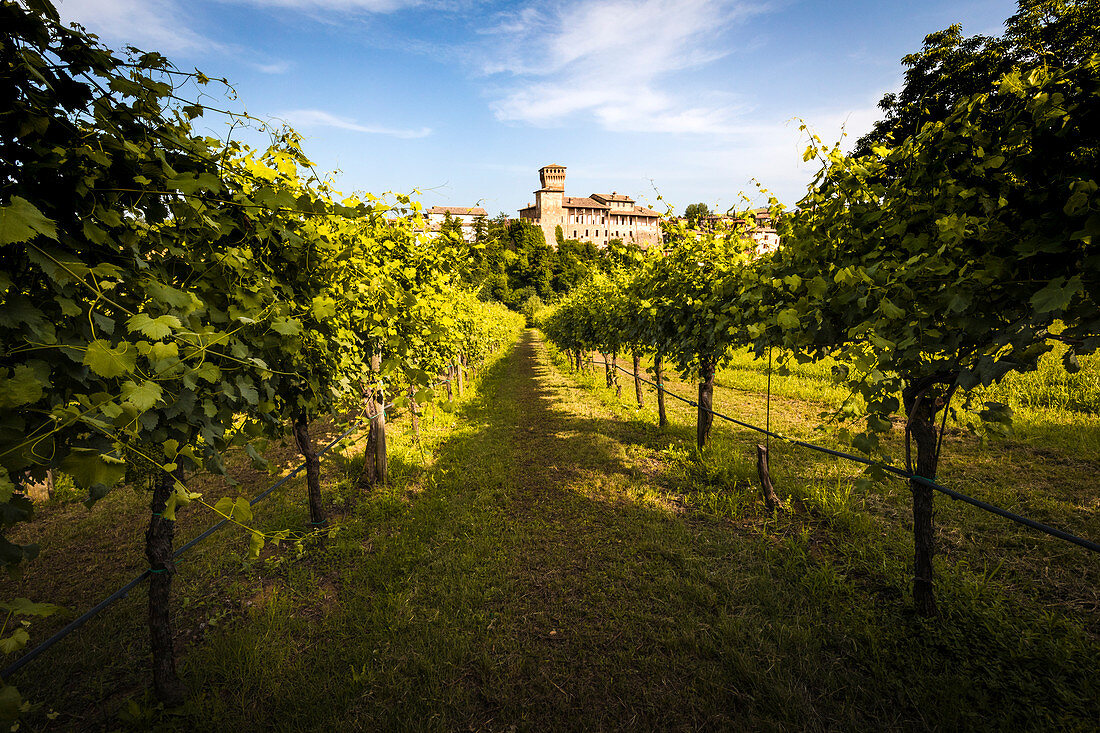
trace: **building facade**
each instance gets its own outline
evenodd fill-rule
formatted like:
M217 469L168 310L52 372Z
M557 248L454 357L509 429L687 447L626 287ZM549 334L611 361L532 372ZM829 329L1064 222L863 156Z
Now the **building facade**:
M557 226L561 226L564 238L590 242L605 248L613 238L644 247L661 242L660 213L638 205L630 197L613 192L609 194L592 194L588 197L573 197L564 195L566 167L558 165L549 165L539 169L541 188L534 192L535 202L520 210L520 219L541 227L548 244L555 247Z
M485 219L487 215L486 211L480 207L452 207L434 206L425 211L429 232L439 232L448 215L455 221L460 222L463 238L470 243L475 240L475 223L478 218Z

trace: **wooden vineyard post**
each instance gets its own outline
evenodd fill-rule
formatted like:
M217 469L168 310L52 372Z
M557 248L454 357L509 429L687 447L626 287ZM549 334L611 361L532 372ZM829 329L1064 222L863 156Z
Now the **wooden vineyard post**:
M643 405L643 391L640 373L640 355L636 350L632 352L633 364L633 372L636 397L638 409L642 409Z
M576 370L579 373L582 369L582 351L578 348L575 352L575 356Z
M659 427L667 427L667 419L665 403L665 398L663 382L663 373L662 356L658 353L654 359L654 365L655 379L657 386L657 398L659 418Z
M768 458L768 448L762 444L757 444L757 467L762 489L766 503L769 509L774 509L781 504L770 479L770 472Z
M600 352L602 357L603 357L605 369L605 378L606 386L609 388L613 387L611 362L608 353Z
M446 373L446 383L447 387L448 401L453 401L454 397L455 379L455 371L453 361L448 367Z
M458 396L461 397L465 390L465 369L464 358L460 355L457 363L455 367L458 383Z
M616 397L621 398L622 392L621 384L618 375L617 352L612 354L611 369L611 373L612 381L616 391Z
M174 522L161 516L174 489L175 476L164 471L155 479L152 502L150 506L152 514L145 537L145 551L150 570L148 605L148 618L152 655L154 692L158 700L170 707L176 707L182 704L186 697L186 688L177 675L170 610L171 583L175 568L172 560L174 533Z
M698 391L697 429L697 445L700 450L704 448L709 439L713 418L711 411L713 404L713 390L715 374L715 365L708 360L702 358L700 369L700 381Z
M302 410L295 418L293 433L300 452L305 462L306 469L307 491L310 520L310 525L315 528L323 527L325 523L320 485L319 459L314 449L309 431L306 412Z

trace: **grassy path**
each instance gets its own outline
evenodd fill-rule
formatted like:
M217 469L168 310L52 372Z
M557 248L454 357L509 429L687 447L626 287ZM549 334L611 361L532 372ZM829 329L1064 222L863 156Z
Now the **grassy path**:
M660 506L648 475L638 468L637 448L620 441L625 426L548 365L541 344L530 332L514 353L485 375L478 397L464 408L458 431L447 442L424 486L406 498L407 508L376 523L357 549L367 547L361 563L346 562L356 549L346 536L328 566L312 579L337 589L338 599L309 623L295 623L269 603L269 636L248 625L191 658L189 675L201 677L196 689L228 688L235 677L246 682L231 702L206 697L195 713L204 718L232 717L238 705L278 729L293 730L314 725L356 729L552 729L726 726L743 717L748 686L714 624L721 605L731 603L734 592L721 568L728 562L729 528L684 522L672 506ZM682 652L704 646L703 658Z
M739 476L752 466L708 469L685 457L694 432L687 423L657 431L648 411L634 412L555 367L539 337L530 330L512 352L484 371L476 395L462 403L429 467L421 468L394 451L395 486L358 497L345 477L332 494L349 497L335 538L300 557L285 552L245 567L214 546L181 581L180 596L216 593L220 607L202 606L204 613L225 615L216 628L182 629L182 673L192 691L192 701L174 714L136 707L133 726L196 730L535 730L866 729L1087 727L1100 716L1100 689L1094 675L1100 652L1089 626L1006 596L1002 587L959 571L943 582L943 619L930 624L908 611L905 531L845 510L834 515L816 509L774 518L762 511L754 487ZM99 647L127 645L125 658L102 669L96 691L80 689L77 657L59 693L47 666L26 690L64 714L45 729L116 728L119 696L145 685L140 603L120 609L126 630ZM65 701L111 697L117 702L93 713L65 708ZM288 503L274 509L273 526L286 526L302 508ZM792 464L789 475L810 469Z

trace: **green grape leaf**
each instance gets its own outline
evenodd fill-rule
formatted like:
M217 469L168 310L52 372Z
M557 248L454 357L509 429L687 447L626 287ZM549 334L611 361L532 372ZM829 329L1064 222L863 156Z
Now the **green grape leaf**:
M137 350L130 343L122 342L117 349L112 348L110 342L102 339L98 339L91 342L88 346L82 362L98 375L109 378L123 375L132 372L136 366Z
M107 456L94 449L84 448L74 448L61 462L61 470L70 475L79 486L86 489L90 489L97 484L109 487L121 480L127 470L125 461Z
M251 532L250 537L248 556L249 559L257 559L265 544L264 536L258 532Z
M10 636L0 640L0 652L6 654L10 654L25 647L30 638L29 633L23 628L17 628Z
M128 380L122 384L122 391L124 400L143 412L149 410L161 400L163 391L159 384L150 380L143 381L140 385Z
M15 408L38 401L44 393L44 387L48 386L48 382L44 383L40 380L34 369L25 365L19 365L14 368L11 377L0 377L0 408ZM7 370L0 370L0 374L6 373Z
M1031 303L1037 313L1044 313L1064 309L1082 287L1082 281L1080 275L1075 275L1067 281L1064 277L1054 278L1044 287L1031 297Z
M292 318L280 318L275 319L271 324L271 328L277 332L285 336L292 336L300 334L302 329L300 322Z
M24 198L17 196L12 196L11 203L7 206L0 207L0 245L25 242L33 239L36 234L40 234L56 241L57 237L56 227L53 221L44 216L36 207Z
M182 324L177 317L170 315L162 315L154 319L143 313L138 313L130 318L127 323L130 333L139 331L151 339L160 340L172 334L174 330L180 328Z
M777 324L786 331L794 330L799 328L800 322L798 312L791 307L780 312L777 316Z
M232 515L238 521L243 523L252 521L253 515L248 499L239 496L233 504Z
M17 598L13 600L0 603L0 608L18 615L45 617L49 616L59 611L63 607L48 603L35 603L26 598Z

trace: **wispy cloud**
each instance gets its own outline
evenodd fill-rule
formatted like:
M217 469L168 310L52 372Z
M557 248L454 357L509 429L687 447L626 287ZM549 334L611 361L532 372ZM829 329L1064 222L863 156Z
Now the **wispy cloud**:
M349 118L338 116L323 110L313 109L288 110L274 116L278 119L284 120L293 126L301 128L322 127L328 127L370 134L384 135L407 139L422 138L431 134L431 128L425 127L414 129L404 129L365 125L360 124Z
M736 0L573 0L547 11L532 5L501 19L482 33L488 37L479 69L494 81L491 105L498 119L550 126L572 118L588 116L607 129L691 133L724 133L732 131L741 106L732 94L691 100L675 88L675 72L700 69L730 53L722 37L731 26L763 10L762 6Z
M438 5L439 3L426 0L229 0L242 4L248 4L263 7L276 7L310 12L319 11L324 11L376 13L387 13L408 7L415 7L427 5Z
M277 61L269 63L255 62L249 64L255 69L261 73L275 75L287 73L293 66L289 61Z
M57 5L63 21L79 23L111 45L127 44L168 54L202 51L223 50L223 46L192 29L188 16L174 0L60 0Z

